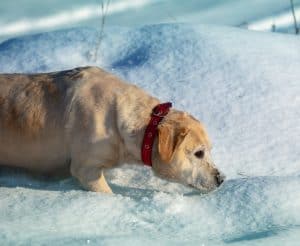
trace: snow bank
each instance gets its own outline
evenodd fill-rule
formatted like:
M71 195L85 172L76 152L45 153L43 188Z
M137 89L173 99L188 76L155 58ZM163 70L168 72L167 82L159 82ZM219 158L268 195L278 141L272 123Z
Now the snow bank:
M42 72L66 69L76 66L98 65L143 88L163 101L171 100L175 107L192 113L206 125L214 144L213 154L217 166L225 172L227 180L220 190L207 195L200 195L180 185L167 182L154 177L147 167L129 166L111 171L109 175L116 195L111 196L81 191L75 180L45 181L33 178L19 171L3 170L0 176L0 242L11 242L71 244L105 244L113 245L120 243L127 245L138 244L142 241L147 245L183 243L204 245L233 243L282 245L287 242L292 243L299 239L300 177L300 53L299 49L300 41L298 37L258 33L223 27L182 25L172 24L147 26L135 29L113 27L105 29L105 35L100 46L97 62L91 62L99 34L93 29L75 29L46 33L9 40L0 44L0 72Z

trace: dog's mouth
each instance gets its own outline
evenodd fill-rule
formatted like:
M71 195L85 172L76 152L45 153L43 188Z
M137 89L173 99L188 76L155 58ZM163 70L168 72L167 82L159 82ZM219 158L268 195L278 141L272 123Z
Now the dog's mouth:
M179 180L173 177L167 177L162 175L158 173L156 173L156 177L157 176L161 178L170 182L178 183L198 190L202 193L208 193L213 191L217 189L219 186L215 184L210 184L206 183L202 180L203 181L199 181L199 178L197 182L193 182L192 180L185 181L181 180L183 179Z
M188 186L193 187L191 188L197 189L202 192L206 193L211 192L218 189L221 186L225 179L225 176L223 175L218 171L217 175L207 177L205 176L197 175L197 176L192 178L192 176L190 179L186 180Z
M201 183L197 183L199 184L188 184L188 186L194 189L196 189L203 193L208 193L213 191L217 189L219 187L215 185L205 185Z

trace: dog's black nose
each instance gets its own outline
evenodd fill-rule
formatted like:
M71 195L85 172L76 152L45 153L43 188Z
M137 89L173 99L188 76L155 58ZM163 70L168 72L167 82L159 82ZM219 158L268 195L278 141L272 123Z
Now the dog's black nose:
M216 176L216 182L217 186L219 186L224 182L225 178L225 176L219 172L218 172Z

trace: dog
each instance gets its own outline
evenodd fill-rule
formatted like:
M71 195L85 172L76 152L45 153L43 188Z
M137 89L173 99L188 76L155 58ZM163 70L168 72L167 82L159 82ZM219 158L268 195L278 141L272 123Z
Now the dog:
M187 113L170 108L171 104L161 104L159 100L149 95L136 86L125 82L113 75L97 67L83 67L70 70L40 74L0 74L0 164L11 167L21 167L33 172L56 175L66 173L76 177L86 190L97 192L112 193L111 189L107 183L104 174L104 170L118 166L125 163L145 164L151 166L154 173L161 178L193 187L205 192L213 191L223 183L224 177L214 164L210 156L211 143L204 127L200 122ZM155 113L154 109L163 110Z

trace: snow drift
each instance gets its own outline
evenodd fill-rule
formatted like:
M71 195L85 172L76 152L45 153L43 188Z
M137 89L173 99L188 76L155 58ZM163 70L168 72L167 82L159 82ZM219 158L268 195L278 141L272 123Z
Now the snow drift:
M227 175L227 180L219 190L204 196L181 185L167 182L154 177L149 168L130 165L109 172L110 181L116 194L111 196L82 191L76 181L72 178L56 181L33 177L21 171L0 169L0 244L54 244L58 245L77 244L131 245L143 243L147 245L168 244L219 244L242 243L246 245L261 244L281 245L288 242L290 246L299 240L300 209L300 61L299 38L285 35L258 33L230 28L201 25L165 24L131 29L116 27L107 28L99 47L97 61L93 62L99 34L95 29L72 29L11 39L0 44L0 72L43 72L67 69L77 66L97 65L143 88L163 101L172 101L176 108L190 112L206 125L214 146L213 153L215 163Z

